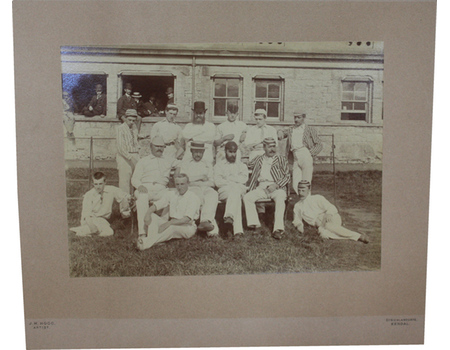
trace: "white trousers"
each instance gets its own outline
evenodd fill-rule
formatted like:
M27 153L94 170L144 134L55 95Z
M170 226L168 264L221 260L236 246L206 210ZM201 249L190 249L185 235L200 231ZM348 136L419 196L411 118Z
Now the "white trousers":
M109 223L106 219L99 217L90 217L83 222L81 226L70 228L71 231L76 232L76 236L87 236L92 234L99 233L99 236L113 236L114 232Z
M135 192L136 201L136 205L138 224L138 230L139 234L145 234L144 223L144 219L147 212L149 208L149 201L153 202L158 200L162 198L162 196L169 190L165 186L158 184L143 184L147 189L149 193L140 193L137 189Z
M316 225L318 226L318 230L321 237L325 239L348 239L357 241L360 238L361 234L347 229L342 226L342 220L340 214L334 214L330 222L324 223L323 221L324 215L320 215L316 221Z
M243 234L242 215L242 198L246 191L246 186L239 184L231 184L218 189L219 200L226 200L226 203L224 217L229 217L233 219L233 233L235 234L239 233Z
M158 234L159 227L168 221L168 216L161 217L153 213L151 216L151 222L148 227L147 236L140 237L143 243L142 244L138 244L138 248L141 250L147 249L158 243L164 242L175 238L182 239L188 239L195 235L196 227L194 223L182 225L172 225L162 232Z
M266 193L263 188L259 187L244 195L243 199L246 213L247 223L248 226L255 225L253 226L259 227L261 226L256 208L256 201L262 199L270 199L274 200L275 204L274 226L273 231L280 230L284 230L284 223L285 201L287 197L286 191L282 189L278 189L269 194Z
M218 235L219 231L215 218L218 202L218 194L213 188L209 187L204 187L192 186L188 189L199 197L201 202L200 215L200 222L206 221L210 221L214 225L214 229L208 233L209 236Z
M298 184L301 180L305 180L311 183L312 179L313 171L313 159L309 150L305 147L293 151L294 158L293 171L292 178L293 176L293 181L292 185L296 193L298 193Z

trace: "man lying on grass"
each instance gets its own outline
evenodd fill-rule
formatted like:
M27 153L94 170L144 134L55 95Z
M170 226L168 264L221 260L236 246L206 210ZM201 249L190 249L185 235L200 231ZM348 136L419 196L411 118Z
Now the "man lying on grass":
M181 238L188 239L195 235L197 228L194 221L199 218L200 200L194 193L189 190L189 177L185 174L179 174L174 176L176 191L166 192L160 200L154 202L148 210L144 219L146 234L140 234L137 243L137 249L142 250L147 249L158 243L164 242L174 238ZM155 212L163 208L161 216L156 215Z
M335 206L333 205L321 195L310 195L310 181L303 180L298 183L298 193L300 200L294 205L294 217L293 224L301 234L304 230L303 220L310 225L318 228L318 231L321 237L325 239L347 239L369 243L368 236L364 233L358 233L342 227L342 220Z
M86 236L98 233L101 236L110 236L114 234L113 230L110 226L108 220L111 216L112 210L112 206L115 199L120 204L122 217L130 217L129 201L131 200L130 195L124 191L114 186L106 185L106 177L104 173L100 172L96 172L93 176L93 183L94 187L85 194L83 199L81 219L81 226L70 228L71 231L75 232L77 236Z

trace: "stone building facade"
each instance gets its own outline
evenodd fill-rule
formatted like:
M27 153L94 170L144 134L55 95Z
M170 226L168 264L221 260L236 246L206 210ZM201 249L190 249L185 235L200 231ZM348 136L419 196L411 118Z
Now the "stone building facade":
M93 94L95 83L102 83L108 98L106 118L77 116L74 132L76 141L66 140L66 160L85 159L89 157L89 137L94 139L94 155L96 159L111 160L115 158L115 129L119 123L116 117L116 104L123 91L124 83L131 82L135 91L139 91L145 100L155 94L163 107L166 103L164 93L167 87L173 87L175 103L179 108L178 121L182 127L191 120L193 102L199 100L206 102L208 120L218 124L226 120L225 111L228 102L238 100L241 112L241 120L253 125L253 113L256 108L265 108L268 112L268 123L279 129L293 124L293 112L299 110L307 114L307 123L316 127L326 143L323 153L329 152L330 135L334 134L336 162L350 164L382 164L383 96L383 69L384 63L383 44L379 42L338 42L334 43L277 43L185 45L156 45L137 47L61 47L63 89L68 91L78 105L77 113ZM162 117L145 117L140 133L149 135L152 125Z

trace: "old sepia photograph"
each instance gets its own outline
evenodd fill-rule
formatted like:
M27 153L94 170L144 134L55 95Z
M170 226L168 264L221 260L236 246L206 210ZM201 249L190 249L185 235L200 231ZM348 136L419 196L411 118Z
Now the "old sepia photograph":
M340 42L276 42L110 46L61 46L63 123L70 267L70 277L211 275L379 270L381 266L381 241L384 51L383 42L365 41Z

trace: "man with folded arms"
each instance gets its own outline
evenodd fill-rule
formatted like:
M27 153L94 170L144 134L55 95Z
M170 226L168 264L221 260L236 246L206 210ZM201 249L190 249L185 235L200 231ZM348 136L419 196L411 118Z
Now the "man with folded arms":
M103 93L103 88L101 84L97 84L95 87L95 91L96 93L92 98L88 105L83 109L82 114L83 114L87 117L93 117L98 115L102 118L106 116L106 112L107 100L106 94Z
M257 157L247 165L253 170L250 180L249 191L243 198L245 207L248 228L255 230L261 227L256 208L256 201L263 199L272 199L275 203L275 213L272 237L276 239L281 239L284 232L284 223L285 201L287 197L287 186L289 185L290 177L287 158L276 154L276 143L274 138L267 138L263 140L264 154Z
M94 234L99 234L99 236L112 236L114 232L108 221L111 217L113 202L116 201L121 204L121 211L122 217L129 217L130 215L129 204L130 196L129 194L114 186L106 185L106 177L104 173L100 172L96 172L93 176L93 188L86 193L83 198L81 220L81 226L70 228L71 231L75 232L77 236L86 236Z
M161 199L164 193L168 191L167 187L173 162L162 156L165 148L165 144L161 136L156 136L151 141L150 147L151 151L149 155L142 158L138 161L131 179L132 184L136 189L135 193L138 222L138 230L139 234L145 234L144 225L144 219L149 207L149 201L153 202Z
M213 189L214 185L214 178L213 167L211 163L203 159L203 156L205 152L205 144L201 142L191 141L190 149L192 156L186 160L183 160L178 167L175 174L185 173L190 179L189 189L199 197L201 202L201 215L198 230L207 232L209 237L218 236L219 232L215 217L218 201L218 193Z
M245 139L246 133L248 128L246 124L238 119L239 113L239 107L237 101L229 101L227 105L227 119L228 120L217 126L216 138L213 145L217 148L216 158L216 162L218 162L225 159L225 152L224 147L228 142L233 141L239 146ZM241 157L241 153L239 149L237 150L236 159L239 161Z
M304 229L303 220L310 225L318 228L318 231L321 237L325 239L347 239L356 241L360 241L366 244L369 243L368 236L364 233L358 233L345 228L342 225L342 220L335 206L333 205L324 197L320 195L310 195L310 182L303 180L298 183L298 193L300 200L294 205L294 217L293 224L300 233L304 233Z
M195 235L196 229L195 221L199 215L200 200L194 193L189 190L189 177L185 174L179 174L174 176L176 191L166 192L161 199L155 202L148 210L144 218L145 226L145 233L140 235L138 239L137 246L139 250L147 249L158 243L161 243L175 238L184 239L188 239ZM155 215L155 211L163 209L162 216Z
M232 225L233 229L234 237L239 237L239 235L243 235L242 216L242 198L247 189L245 185L248 179L248 169L246 165L237 159L238 145L233 141L229 141L225 146L225 159L217 162L214 168L214 179L216 187L218 188L219 200L226 200L226 203L224 217L224 223Z
M155 123L151 130L150 135L152 139L158 135L162 137L166 146L164 151L163 156L169 159L175 160L183 151L180 144L180 140L182 131L181 127L175 122L178 112L178 107L173 104L168 104L165 110L165 119Z
M267 112L263 109L257 109L254 114L256 125L249 128L246 134L244 143L249 153L249 161L252 161L256 156L264 154L263 140L266 138L273 138L275 141L277 147L278 144L277 132L275 128L266 124Z

